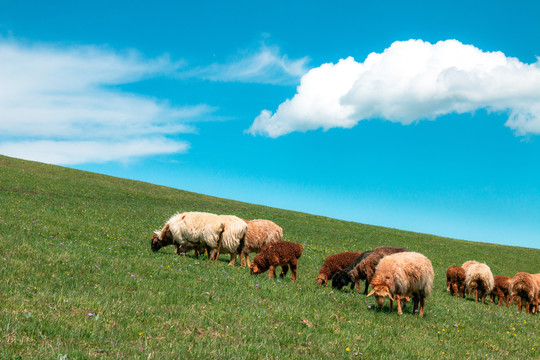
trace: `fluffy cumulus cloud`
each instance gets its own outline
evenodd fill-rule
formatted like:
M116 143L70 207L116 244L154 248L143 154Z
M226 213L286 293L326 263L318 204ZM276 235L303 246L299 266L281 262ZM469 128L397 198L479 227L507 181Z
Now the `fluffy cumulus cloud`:
M362 62L357 62L352 57L312 69L302 77L295 96L282 103L274 113L265 109L256 118L248 132L273 137L277 137L295 131L307 131L321 128L325 130L336 127L351 128L361 120L378 118L406 125L424 119L434 119L444 114L473 112L478 109L508 113L507 125L519 135L540 134L540 61L527 65L514 58L505 56L502 52L485 52L471 45L465 45L455 40L441 41L435 44L418 40L395 42L382 53L372 53Z
M0 154L57 164L76 164L86 162L122 161L137 157L186 151L188 143L175 139L178 134L192 131L189 121L214 110L208 106L175 107L153 98L124 92L119 89L120 85L139 81L146 78L170 74L177 70L178 64L172 62L166 57L146 60L134 52L122 54L98 47L84 46L65 48L46 46L26 45L0 39L0 126Z

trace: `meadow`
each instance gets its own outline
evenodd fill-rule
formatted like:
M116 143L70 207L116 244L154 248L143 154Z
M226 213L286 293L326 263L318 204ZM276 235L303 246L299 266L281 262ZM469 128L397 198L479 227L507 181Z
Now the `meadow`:
M0 359L302 359L306 358L495 359L540 359L540 317L517 312L517 308L475 303L471 297L464 299L452 297L446 293L445 269L471 259L488 263L494 275L512 276L519 271L540 273L540 250L470 242L349 222L222 199L155 185L0 156ZM182 211L200 211L236 215L247 219L268 218L281 226L286 240L302 243L304 250L298 266L298 280L292 284L290 272L285 279L271 280L265 274L254 276L245 268L228 266L229 255L221 254L219 261L175 255L171 246L152 254L150 247L151 236L172 214ZM375 299L348 289L338 291L316 285L315 278L326 256L343 251L366 251L381 245L404 246L427 255L435 270L434 290L426 302L424 318L411 314L412 305L408 304L402 316L388 312L388 302L381 312L375 309Z

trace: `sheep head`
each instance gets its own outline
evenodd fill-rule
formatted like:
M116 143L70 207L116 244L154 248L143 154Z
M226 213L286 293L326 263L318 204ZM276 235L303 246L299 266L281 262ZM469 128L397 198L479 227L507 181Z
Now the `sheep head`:
M332 278L332 288L335 288L339 290L348 285L352 280L350 276L347 272L341 270L337 272L336 272Z
M384 301L385 297L387 296L393 301L395 300L389 290L388 286L385 284L381 284L379 285L375 285L373 289L367 296L368 297L372 295L374 295L376 299L377 304L377 308L380 310L382 308Z
M161 247L173 244L173 237L168 224L163 228L163 230L159 232L155 232L152 238L151 244L151 248L153 252L157 252Z
M254 261L250 266L250 272L252 275L255 274L259 274L263 272L264 272L264 270L258 266Z

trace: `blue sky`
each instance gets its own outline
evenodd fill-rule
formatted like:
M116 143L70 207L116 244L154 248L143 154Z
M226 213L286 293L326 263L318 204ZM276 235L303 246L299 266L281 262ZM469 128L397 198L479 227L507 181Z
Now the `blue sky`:
M423 2L300 1L294 2L194 2L162 1L151 4L137 1L37 2L0 0L0 154L156 183L190 191L365 223L476 241L540 248L540 65L537 57L540 53L540 5L534 1L514 3L492 1L443 3Z

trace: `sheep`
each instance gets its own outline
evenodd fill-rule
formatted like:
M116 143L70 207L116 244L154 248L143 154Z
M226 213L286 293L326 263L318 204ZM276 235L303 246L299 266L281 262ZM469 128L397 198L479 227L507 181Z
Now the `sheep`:
M275 271L278 265L282 267L282 272L279 277L283 278L287 273L290 265L292 273L292 281L296 281L297 275L296 271L297 265L297 261L301 256L303 248L300 244L286 241L268 243L263 246L260 253L255 257L250 267L251 274L259 274L269 270L269 278L273 278L276 276Z
M525 303L526 312L529 313L533 310L534 303L536 302L538 291L538 285L533 275L524 272L520 272L515 275L512 279L510 283L510 293L513 298L518 298L518 309L520 313L522 310L522 304Z
M229 265L233 266L235 263L237 254L242 252L245 242L245 237L248 230L248 224L242 219L233 215L219 215L224 224L224 229L218 245L215 249L214 259L217 260L220 252L229 253L230 255L230 260Z
M414 252L400 252L382 258L378 264L371 283L373 289L367 296L375 295L378 310L382 308L386 296L390 297L390 313L393 309L393 301L397 301L398 315L402 315L402 300L412 296L414 303L413 313L415 313L419 306L419 316L423 318L425 303L425 299L430 296L433 287L434 273L432 265L429 259L420 253Z
M479 264L479 262L472 260L470 261L465 261L467 262L463 263L462 268L466 271L468 267L475 264Z
M510 298L509 291L509 286L511 281L511 277L499 275L494 277L494 287L490 294L490 302L495 302L497 295L499 298L498 306L501 306L504 300L506 306L508 307Z
M531 312L535 314L538 314L540 311L540 273L538 274L532 274L532 275L536 282L537 288L537 295L535 300L533 303L533 308Z
M210 258L210 250L216 248L224 230L224 224L222 219L217 215L209 213L199 212L186 212L173 215L165 224L163 228L159 231L155 231L151 243L152 252L156 252L162 247L169 245L175 245L175 253L186 252L195 248L197 257L200 250L207 249Z
M469 265L465 271L465 281L467 289L470 295L474 294L475 298L475 302L479 302L478 301L479 296L483 305L485 298L493 289L494 285L494 279L491 271L488 265L484 263L478 263L476 264Z
M269 220L255 219L257 220L246 221L248 228L245 238L245 242L244 247L240 254L241 266L246 266L246 261L248 269L250 266L249 254L253 252L259 253L262 247L267 243L278 241L282 241L283 233L282 228L277 225L273 222Z
M319 285L323 285L323 282L326 287L328 284L328 279L332 279L333 275L337 272L351 265L362 253L360 252L343 252L337 254L331 255L326 258L316 278Z
M465 271L462 267L458 266L452 266L447 269L446 275L447 279L447 292L450 292L452 295L464 297L465 287Z
M351 282L351 290L354 289L355 282L356 283L358 291L360 291L360 279L357 279L357 281L353 282L349 274L352 269L359 263L373 253L373 251L366 251L356 258L354 262L347 267L335 273L332 278L332 287L339 290ZM367 281L366 283L366 290L367 290ZM367 291L365 291L364 294L367 294Z
M390 247L381 246L383 247L378 247L373 250L373 253L364 259L353 268L349 273L352 282L355 283L360 280L365 280L366 282L364 294L367 294L368 286L370 284L375 272L375 268L381 259L388 255L408 251L406 248Z

